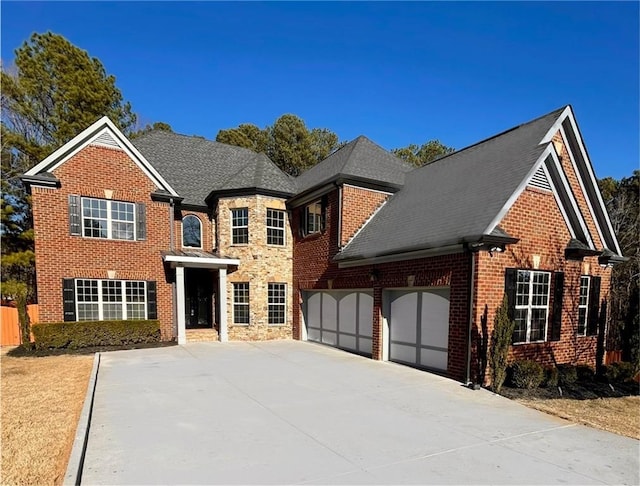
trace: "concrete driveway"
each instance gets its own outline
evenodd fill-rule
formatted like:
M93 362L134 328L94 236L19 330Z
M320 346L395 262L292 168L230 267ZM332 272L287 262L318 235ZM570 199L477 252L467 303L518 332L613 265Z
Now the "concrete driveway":
M180 346L102 354L82 478L82 484L564 484L639 484L639 441L569 423L527 408L484 390L474 392L451 380L395 364L378 362L319 345L294 341L250 343L196 343Z

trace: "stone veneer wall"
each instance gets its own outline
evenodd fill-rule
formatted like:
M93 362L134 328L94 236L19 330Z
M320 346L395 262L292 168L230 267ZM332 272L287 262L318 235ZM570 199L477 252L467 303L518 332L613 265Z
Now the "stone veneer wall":
M284 199L259 195L252 196L221 198L218 202L216 209L217 250L222 256L236 258L241 262L237 270L228 272L227 299L228 332L230 340L257 340L291 338L293 317L292 307L293 299L293 239ZM286 325L268 325L268 283L285 283L287 291ZM233 283L249 282L250 304L250 325L237 325L233 323ZM285 211L285 246L267 245L266 217L268 208ZM233 245L231 237L231 210L235 208L247 208L249 217L249 243L245 245Z

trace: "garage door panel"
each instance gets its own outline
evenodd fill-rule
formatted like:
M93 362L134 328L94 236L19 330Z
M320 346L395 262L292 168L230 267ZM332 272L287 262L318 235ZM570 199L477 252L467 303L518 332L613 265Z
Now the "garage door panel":
M309 329L315 329L320 330L321 326L320 314L321 304L321 297L318 293L313 293L309 295L306 303L307 309L307 314L305 317L306 324ZM318 333L318 340L319 338L319 332Z
M308 325L307 332L307 339L313 341L320 342L321 340L321 331L320 329L316 329L309 326Z
M323 329L322 334L321 342L325 344L329 344L330 345L335 346L338 344L337 335L337 334L338 333L324 330Z
M340 331L341 333L345 332L347 333L356 334L357 312L358 297L356 293L352 293L345 296L339 300Z
M324 293L322 297L322 326L323 330L337 331L337 299L332 295L328 293Z
M394 360L401 361L409 363L415 363L416 359L416 347L412 345L399 344L392 342L390 346L391 348L390 353Z
M371 354L372 352L372 340L371 338L359 337L358 340L359 347L359 351L366 354Z
M373 296L365 293L359 293L359 306L358 310L359 318L359 335L371 338L372 337L373 311L373 302L374 304ZM372 351L369 348L369 353Z
M417 321L417 303L418 295L414 292L401 295L394 299L391 304L391 316L393 316L393 325L391 328L391 341L398 341L414 343L417 338L417 331L416 327Z
M448 339L449 305L448 290L440 290L431 292L422 292L421 327L421 344L426 345L444 348L448 348Z
M346 348L351 350L356 351L358 350L357 343L357 339L354 334L354 336L348 335L341 333L340 335L340 339L339 346L343 348Z
M442 351L430 349L421 349L420 354L420 364L425 367L443 370L447 370L447 363L448 355L447 351Z

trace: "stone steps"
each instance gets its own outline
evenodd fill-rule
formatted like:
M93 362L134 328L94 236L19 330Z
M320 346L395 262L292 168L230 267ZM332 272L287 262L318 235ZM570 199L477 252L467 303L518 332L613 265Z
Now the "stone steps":
M187 342L210 342L219 340L219 335L217 329L186 329L186 338Z

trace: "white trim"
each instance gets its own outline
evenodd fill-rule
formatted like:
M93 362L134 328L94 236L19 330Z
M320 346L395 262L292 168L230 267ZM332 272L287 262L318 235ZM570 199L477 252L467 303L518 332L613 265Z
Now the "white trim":
M152 181L158 188L165 189L177 198L178 194L145 158L121 132L109 118L105 116L100 119L79 134L47 157L41 162L26 172L24 176L34 176L42 172L54 170L87 146L91 144L100 136L108 132L118 143L126 153L134 162Z
M287 211L283 209L274 208L266 207L265 216L265 225L266 235L265 241L268 246L277 247L286 247L287 244L286 231L288 221L287 220ZM282 213L282 217L283 227L269 226L269 211L275 212ZM283 232L282 233L282 244L273 243L269 243L269 229Z
M567 214L564 205L561 200L558 191L545 163L541 166L544 170L550 185L555 200L560 211L562 215L566 225L572 238L576 238L575 231Z
M219 342L226 342L229 340L228 333L227 298L227 278L226 267L219 269L218 276L218 295L217 297L219 309Z
M249 232L250 218L249 207L236 207L234 208L229 208L230 218L230 238L231 236L230 246L245 246L249 245L249 239L250 235ZM234 228L237 229L247 228L247 243L234 243L234 234L233 232ZM240 211L242 210L246 211L247 224L240 226L234 226L234 211Z
M178 266L176 269L176 303L178 342L179 345L186 344L186 307L185 284L185 276L184 267Z
M234 326L249 326L251 323L250 308L251 310L251 289L250 282L231 282L232 300L231 304L232 316L231 321ZM248 314L249 322L244 323L240 323L235 321L236 313L236 306L246 306ZM247 291L248 301L245 303L236 301L236 285L247 285Z
M275 327L280 326L286 326L288 317L287 315L288 299L288 288L287 283L281 282L267 282L267 325ZM272 303L270 300L269 287L274 285L283 286L284 294L284 303ZM269 311L271 306L275 306L277 308L283 308L283 322L273 323L269 322Z
M562 123L567 116L571 114L571 109L570 105L567 105L562 112L558 117L555 122L545 135L541 141L540 144L548 143L552 141L554 135L558 131L562 124Z
M164 261L174 264L196 264L213 268L225 268L230 265L240 265L240 260L236 259L219 258L211 257L193 257L177 255L167 255L163 257ZM178 265L171 265L174 266Z
M576 335L580 337L587 336L587 332L589 320L589 308L591 289L591 275L580 275L580 280L578 300L578 305L577 324ZM587 279L587 289L586 302L584 305L580 304L581 293L582 287L582 279ZM582 334L580 331L581 324L580 319L580 311L581 307L585 309L584 331Z

